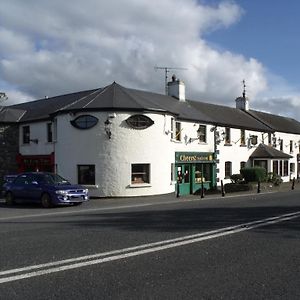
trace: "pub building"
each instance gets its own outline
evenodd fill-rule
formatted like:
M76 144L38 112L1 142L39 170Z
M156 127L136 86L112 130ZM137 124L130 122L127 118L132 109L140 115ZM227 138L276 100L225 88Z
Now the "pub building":
M237 98L235 108L186 99L184 82L173 76L168 85L168 95L160 94L123 87L115 82L103 88L83 91L7 106L0 106L0 159L1 163L0 176L27 171L47 171L56 172L70 181L88 187L91 197L125 197L155 195L173 193L178 190L181 195L200 193L202 189L208 190L220 187L221 181L230 183L230 175L239 173L242 167L263 164L268 172L278 172L286 182L299 174L299 159L300 123L295 120L250 109L248 99L245 94Z

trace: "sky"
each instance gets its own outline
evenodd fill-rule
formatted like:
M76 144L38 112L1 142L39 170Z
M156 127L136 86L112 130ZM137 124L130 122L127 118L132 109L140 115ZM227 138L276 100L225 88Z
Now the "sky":
M153 67L170 67L169 78L174 74L186 84L186 97L189 99L235 107L235 98L241 96L243 91L242 80L246 81L246 93L249 98L250 108L294 118L300 121L300 69L298 65L298 56L300 52L300 19L297 14L300 10L300 1L296 0L146 0L64 0L1 0L0 19L0 92L5 92L8 98L0 104L6 105L107 86L115 81L128 88L134 88L164 94L164 71Z

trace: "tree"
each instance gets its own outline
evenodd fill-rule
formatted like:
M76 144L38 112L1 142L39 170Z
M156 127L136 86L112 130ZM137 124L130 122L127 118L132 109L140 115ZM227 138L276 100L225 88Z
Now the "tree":
M7 95L3 92L0 92L0 103L8 99Z

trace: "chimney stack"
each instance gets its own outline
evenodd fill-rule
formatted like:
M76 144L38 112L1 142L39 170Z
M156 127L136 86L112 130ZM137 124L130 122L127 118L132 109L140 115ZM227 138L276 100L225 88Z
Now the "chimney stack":
M247 96L246 98L246 87L245 80L242 81L243 85L243 92L242 97L240 97L236 98L236 108L239 109L246 111L250 110L249 109L249 101Z
M183 102L185 101L185 86L184 82L178 79L177 79L175 75L172 76L172 81L170 82L168 82L168 95L176 98Z

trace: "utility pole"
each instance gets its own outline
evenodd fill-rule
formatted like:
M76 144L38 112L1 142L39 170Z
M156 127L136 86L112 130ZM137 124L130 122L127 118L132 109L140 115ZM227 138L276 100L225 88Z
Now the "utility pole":
M165 72L165 94L168 95L168 74L170 71L171 70L187 70L187 68L177 67L168 67L156 66L153 68L157 71L158 70L164 70Z

